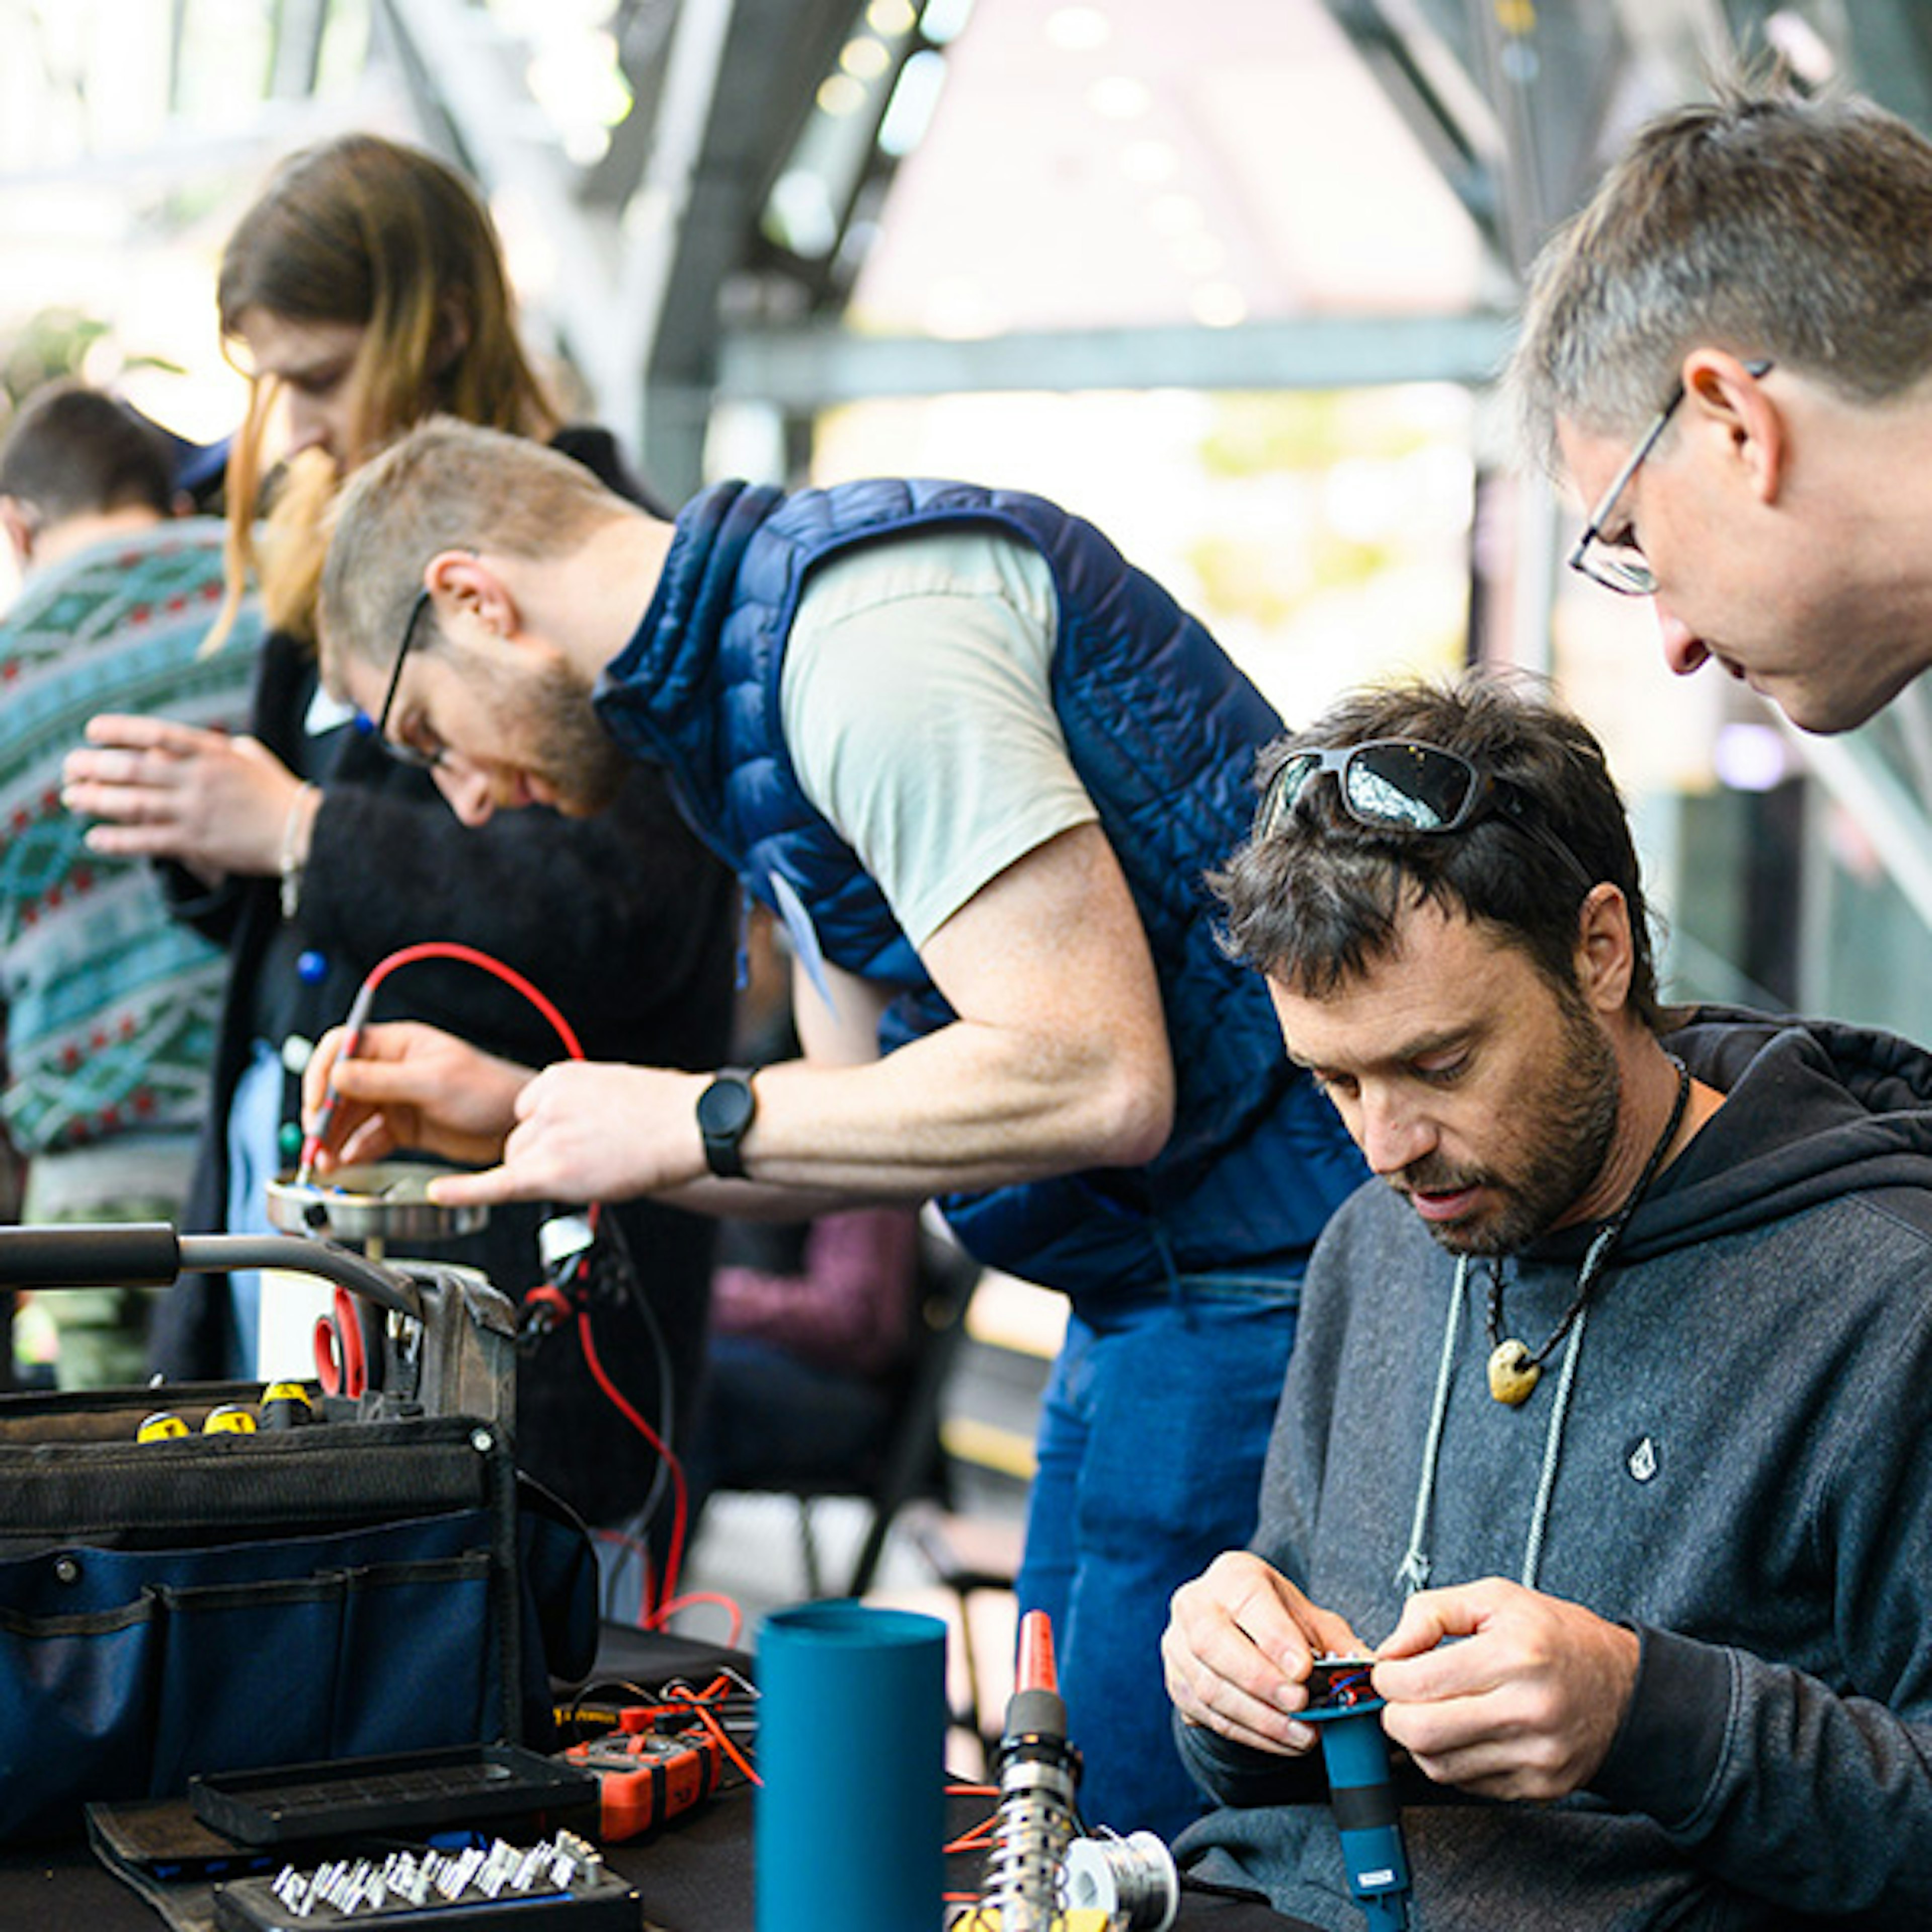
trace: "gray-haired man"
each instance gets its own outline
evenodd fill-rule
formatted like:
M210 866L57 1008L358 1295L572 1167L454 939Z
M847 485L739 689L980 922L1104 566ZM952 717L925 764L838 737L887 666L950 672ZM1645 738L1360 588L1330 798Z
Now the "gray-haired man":
M1667 663L1684 675L1713 660L1771 699L1803 730L1832 734L1863 723L1932 662L1932 142L1868 102L1738 92L1663 115L1640 131L1581 212L1552 239L1536 268L1510 380L1531 446L1594 507L1570 562L1614 590L1654 597Z

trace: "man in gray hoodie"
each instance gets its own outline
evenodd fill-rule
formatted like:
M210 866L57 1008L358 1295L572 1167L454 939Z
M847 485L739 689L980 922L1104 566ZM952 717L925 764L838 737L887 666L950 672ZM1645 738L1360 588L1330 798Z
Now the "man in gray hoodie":
M1358 1928L1306 1706L1311 1658L1373 1646L1422 1931L1932 1924L1932 1059L1899 1040L1852 1027L1658 1005L1639 872L1621 805L1595 740L1573 717L1507 683L1480 677L1364 693L1264 755L1256 830L1217 881L1232 950L1267 974L1289 1054L1322 1082L1377 1175L1341 1208L1317 1248L1266 1472L1257 1539L1176 1593L1163 1649L1190 1767L1221 1807L1180 1840L1183 1859L1321 1928Z

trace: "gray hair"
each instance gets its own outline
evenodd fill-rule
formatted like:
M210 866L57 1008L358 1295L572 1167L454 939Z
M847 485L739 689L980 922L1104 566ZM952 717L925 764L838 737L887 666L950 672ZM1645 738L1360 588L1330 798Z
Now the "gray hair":
M1800 369L1855 399L1876 401L1912 386L1932 366L1932 146L1903 121L1860 98L1808 100L1780 86L1754 92L1739 83L1710 102L1670 110L1642 127L1581 212L1552 236L1536 262L1507 382L1526 460L1558 470L1556 423L1562 418L1594 434L1634 435L1668 398L1686 354L1706 345Z

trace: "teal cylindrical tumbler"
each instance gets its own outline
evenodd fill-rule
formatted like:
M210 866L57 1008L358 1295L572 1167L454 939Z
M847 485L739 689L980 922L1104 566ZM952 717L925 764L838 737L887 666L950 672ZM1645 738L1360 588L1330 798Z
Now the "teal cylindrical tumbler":
M756 1932L938 1932L943 1917L946 1624L931 1616L844 1600L808 1604L772 1613L763 1624L755 1650L759 1693L754 1834Z

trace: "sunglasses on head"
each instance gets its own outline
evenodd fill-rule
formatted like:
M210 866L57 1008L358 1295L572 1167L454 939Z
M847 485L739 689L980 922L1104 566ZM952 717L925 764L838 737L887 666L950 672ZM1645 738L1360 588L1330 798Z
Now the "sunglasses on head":
M1531 814L1519 790L1453 751L1416 740L1375 740L1346 746L1306 748L1288 754L1263 792L1255 824L1255 838L1262 840L1285 830L1310 784L1323 773L1334 773L1340 802L1350 818L1370 829L1428 836L1452 833L1462 830L1492 811L1505 817L1557 853L1589 890L1591 877L1567 844Z

